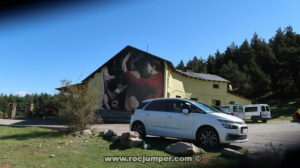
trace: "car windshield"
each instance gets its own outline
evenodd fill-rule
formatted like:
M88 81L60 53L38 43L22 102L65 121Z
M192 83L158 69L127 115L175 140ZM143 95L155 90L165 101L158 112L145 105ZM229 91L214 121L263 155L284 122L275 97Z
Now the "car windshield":
M221 111L215 108L204 104L196 101L191 101L193 104L200 108L204 111L208 113L219 112Z
M221 109L223 112L228 113L230 112L230 107L228 106L222 106Z

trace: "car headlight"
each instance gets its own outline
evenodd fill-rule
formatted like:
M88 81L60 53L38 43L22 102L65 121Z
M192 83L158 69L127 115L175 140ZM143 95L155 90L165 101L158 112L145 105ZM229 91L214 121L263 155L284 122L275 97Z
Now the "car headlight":
M222 123L234 124L241 125L245 125L245 122L244 121L238 122L226 120L220 119L217 120Z
M237 129L238 127L238 126L234 124L238 124L235 122L226 120L218 119L218 120L222 125L224 128L229 129Z
M229 129L237 129L238 127L238 126L230 124L222 124L223 127Z

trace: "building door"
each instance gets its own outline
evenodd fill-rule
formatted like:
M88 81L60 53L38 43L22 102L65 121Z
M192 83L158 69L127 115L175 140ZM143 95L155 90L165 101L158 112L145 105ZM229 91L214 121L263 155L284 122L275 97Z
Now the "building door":
M212 106L221 106L221 101L219 100L212 100Z

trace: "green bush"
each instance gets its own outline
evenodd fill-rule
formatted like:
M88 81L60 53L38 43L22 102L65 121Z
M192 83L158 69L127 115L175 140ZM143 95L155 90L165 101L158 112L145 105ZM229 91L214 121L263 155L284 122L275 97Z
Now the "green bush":
M73 85L68 81L62 81L63 86L64 86L61 91L61 93L56 96L56 100L58 105L58 116L68 127L68 132L80 131L81 130L88 128L89 125L94 123L94 122L96 118L95 112L96 108L95 100L96 96L95 91L91 88L89 88L84 85Z
M4 118L4 112L0 111L0 118Z

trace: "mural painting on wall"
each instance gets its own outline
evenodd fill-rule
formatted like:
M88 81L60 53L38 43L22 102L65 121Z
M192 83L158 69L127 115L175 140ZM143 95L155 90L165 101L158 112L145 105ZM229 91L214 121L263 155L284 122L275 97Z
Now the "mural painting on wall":
M144 53L134 52L130 52L123 55L116 57L106 65L103 69L104 95L103 93L103 108L109 110L122 110L131 111L134 109L136 109L143 100L154 98L163 97L164 86L163 77L163 73L164 65L162 61L158 59L148 55Z

